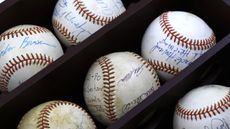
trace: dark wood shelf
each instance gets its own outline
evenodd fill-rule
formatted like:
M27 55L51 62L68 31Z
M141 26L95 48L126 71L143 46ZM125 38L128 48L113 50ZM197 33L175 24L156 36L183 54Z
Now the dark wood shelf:
M22 116L33 107L46 101L53 100L64 100L71 101L78 104L82 107L87 110L86 106L83 99L83 84L87 72L92 63L98 58L111 52L126 51L131 51L140 54L140 49L142 37L146 29L151 22L164 11L176 10L187 11L196 14L209 24L215 33L217 38L217 45L212 48L174 78L163 84L158 91L152 94L140 104L134 108L115 123L107 127L104 126L95 120L96 124L99 129L136 129L134 128L159 129L172 128L170 119L176 101L191 89L201 85L213 83L225 85L229 85L230 83L228 74L230 70L230 65L226 62L225 58L229 56L230 28L230 7L227 0L177 0L122 0L128 10L113 21L99 30L77 46L72 46L67 48L63 46L65 53L63 56L28 80L23 83L16 89L9 93L4 93L0 94L0 110L1 128L8 129L16 128ZM57 0L7 0L0 5L0 33L11 27L21 24L33 24L43 26L54 32L51 23L52 13ZM165 124L161 121L166 121Z

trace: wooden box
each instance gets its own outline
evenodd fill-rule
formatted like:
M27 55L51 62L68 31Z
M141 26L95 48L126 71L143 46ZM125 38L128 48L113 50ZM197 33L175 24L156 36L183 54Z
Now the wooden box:
M83 83L88 69L96 59L111 52L126 51L131 51L140 54L140 49L142 37L147 27L157 16L166 11L174 10L187 11L196 14L209 24L215 33L217 38L217 44L207 52L171 80L163 84L159 89L113 124L107 127L95 121L99 129L133 129L137 128L152 129L159 129L172 128L172 119L175 103L186 93L193 88L206 84L219 84L228 86L230 83L230 78L229 74L230 68L228 61L230 46L229 47L230 37L229 33L230 31L230 8L228 0L122 0L127 10L121 15L85 40L81 44L67 48L63 46L65 54L60 58L27 81L23 83L16 89L9 93L4 93L0 94L0 110L1 128L8 129L16 128L22 116L33 107L46 101L53 100L65 100L74 102L87 109L83 99ZM52 14L57 0L7 0L0 5L0 33L11 27L21 24L33 24L43 26L53 31L51 20Z

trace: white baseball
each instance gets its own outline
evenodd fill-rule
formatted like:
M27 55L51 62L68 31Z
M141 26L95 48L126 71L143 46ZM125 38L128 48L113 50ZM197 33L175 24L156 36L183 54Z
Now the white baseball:
M85 80L84 87L84 98L88 108L90 112L97 120L105 125L109 125L114 122L121 117L135 106L140 103L148 96L153 92L158 89L160 85L158 77L155 71L148 62L138 55L134 53L130 52L114 52L116 53L111 53L98 59L91 67L88 72Z
M204 85L206 86L199 87L194 89L187 93L184 97L180 99L176 106L175 113L174 112L173 128L176 129L230 129L230 88L225 86L217 85Z
M96 129L96 126L94 122L87 112L82 108L76 104L71 102L65 101L55 100L57 101L51 101L43 103L33 108L26 113L21 119L21 120L18 125L17 129Z
M125 11L125 9L121 0L58 0L58 1L55 7L52 20L53 26L56 33L59 38L66 46L75 45L81 42L94 33L102 27L110 22L115 18Z
M0 35L0 90L3 92L7 92L11 91L17 87L22 83L34 75L48 65L63 55L63 51L61 46L59 42L56 37L52 34L53 33L46 28L34 25L18 25L7 30Z
M165 81L169 80L190 64L204 53L209 49L214 46L216 42L214 33L211 29L202 19L195 15L188 12L176 11L170 11L168 12L164 12L151 23L144 34L142 41L142 49L141 47L142 56L151 63L157 72L158 72L159 78Z

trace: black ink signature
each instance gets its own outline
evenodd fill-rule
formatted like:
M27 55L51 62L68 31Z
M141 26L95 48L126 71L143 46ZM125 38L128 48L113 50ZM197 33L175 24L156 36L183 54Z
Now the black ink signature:
M133 107L140 103L154 91L154 87L151 88L146 92L142 94L135 99L126 104L124 104L124 106L122 108L122 112L125 113L132 109Z
M137 77L142 73L143 69L143 66L145 65L142 65L138 67L134 69L133 69L128 73L120 80L119 79L118 84L121 82L125 82L129 80L130 78L134 76Z

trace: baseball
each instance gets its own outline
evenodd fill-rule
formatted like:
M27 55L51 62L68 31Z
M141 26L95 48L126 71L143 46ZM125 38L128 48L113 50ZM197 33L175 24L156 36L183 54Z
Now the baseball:
M17 129L67 129L96 129L96 124L95 126L94 122L87 112L82 108L76 104L71 102L65 101L55 100L57 101L51 101L43 103L33 108L26 113L21 119L21 120L18 125Z
M140 103L148 96L153 92L157 90L160 85L158 77L155 71L149 63L137 54L130 52L116 52L100 57L97 61L93 63L88 72L85 80L84 87L84 98L87 106L91 114L100 122L105 125L109 125L111 124L121 117L135 106Z
M18 25L7 30L0 35L0 90L3 92L7 92L11 91L17 87L22 83L34 75L48 65L63 55L63 51L61 46L59 42L56 37L52 34L53 33L46 28L34 25Z
M81 42L94 33L102 27L110 22L125 11L125 9L121 0L58 0L54 10L52 19L53 27L56 33L59 38L66 46L75 45Z
M188 12L178 11L170 11L168 12L164 12L151 23L145 32L142 40L141 49L142 56L152 64L154 68L157 72L161 80L164 81L170 80L172 78L208 50L215 45L216 42L214 33L212 30L202 19L195 15Z
M225 86L217 85L204 85L206 86L199 87L194 89L187 93L184 97L180 99L176 106L175 113L174 112L173 128L176 129L230 129L230 88Z

